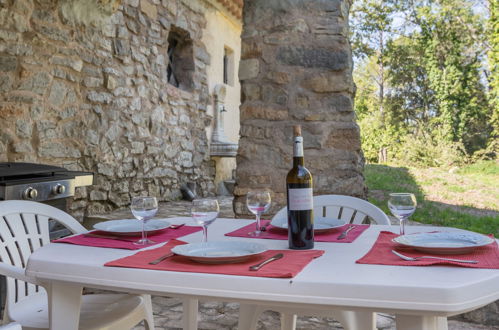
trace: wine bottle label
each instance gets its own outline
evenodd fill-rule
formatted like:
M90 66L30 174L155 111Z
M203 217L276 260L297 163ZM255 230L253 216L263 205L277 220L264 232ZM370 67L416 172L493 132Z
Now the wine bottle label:
M294 139L294 157L302 157L304 156L303 147L303 137L301 136L296 136Z
M293 211L308 210L313 210L313 188L303 188L293 189L289 188L288 191L289 204L288 206L289 210Z

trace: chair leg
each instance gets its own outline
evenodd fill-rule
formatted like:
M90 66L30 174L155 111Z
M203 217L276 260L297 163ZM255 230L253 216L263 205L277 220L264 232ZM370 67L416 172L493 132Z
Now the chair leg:
M336 311L332 313L333 318L341 323L345 330L376 330L376 313L368 312L341 311L340 311Z
M262 310L258 305L241 303L240 305L239 316L238 330L254 330L256 329L259 316L261 314Z
M188 298L184 298L183 301L183 329L190 330L195 330L197 329L198 313L198 300L196 299Z
M141 296L144 300L144 303L146 315L146 317L144 321L145 329L148 330L153 330L155 329L154 322L153 311L151 297L150 295L145 295L145 294Z
M281 312L281 330L295 330L296 326L296 324L297 316L294 314L283 312Z

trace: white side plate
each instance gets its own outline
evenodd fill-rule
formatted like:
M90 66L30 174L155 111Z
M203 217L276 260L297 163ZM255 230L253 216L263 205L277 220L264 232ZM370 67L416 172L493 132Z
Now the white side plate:
M267 250L264 245L256 243L237 241L224 241L220 242L193 243L175 246L172 250L175 254L185 256L196 262L207 263L235 263L244 261L252 256L259 254Z
M346 224L344 221L338 219L328 218L314 218L314 232L319 233L342 227ZM287 219L280 218L282 219L275 219L271 221L271 225L278 228L287 230L288 226Z
M99 230L111 233L117 235L124 235L131 236L140 235L142 231L142 222L138 220L132 219L127 219L125 220L112 220L98 223L93 226L93 228ZM149 234L153 234L159 232L159 231L169 227L170 223L168 221L156 219L151 219L153 220L148 220L145 224L145 231Z
M487 245L495 241L491 238L481 234L465 231L460 231L458 232L446 232L424 233L420 233L404 235L394 238L393 241L399 244L410 247L423 252L438 254L462 254L471 252L475 248Z

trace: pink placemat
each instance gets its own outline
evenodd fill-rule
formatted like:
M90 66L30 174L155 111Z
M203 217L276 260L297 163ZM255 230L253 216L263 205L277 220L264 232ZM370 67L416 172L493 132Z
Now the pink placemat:
M135 268L169 271L201 273L220 274L259 277L286 278L291 278L295 276L307 265L314 259L319 257L325 252L321 250L269 250L248 259L243 262L228 264L207 264L195 262L184 256L176 255L168 258L156 265L150 265L149 262L165 254L169 253L174 246L187 243L177 240L173 240L158 248L137 252L136 254L106 263L105 266ZM258 263L276 254L277 253L283 253L284 257L268 264L256 271L250 271L249 267Z
M422 266L439 265L443 264L457 266L475 268L484 268L499 269L499 250L497 242L481 247L476 248L471 253L455 255L442 254L434 255L418 251L412 248L399 245L391 240L399 235L390 232L381 231L375 243L368 253L360 259L355 262L365 264L391 265L404 266ZM471 264L432 259L424 259L416 261L406 261L393 254L390 250L394 250L410 257L415 257L428 255L466 260L477 260L478 264Z
M286 229L275 227L271 225L267 225L271 220L261 220L261 226L266 226L266 231L259 237L250 236L249 233L255 230L255 222L231 232L224 234L227 236L251 238L267 239L288 240L288 233ZM370 226L368 225L362 225L354 224L355 228L349 232L347 236L344 239L338 240L338 238L341 234L348 226L348 224L339 228L336 228L329 231L319 233L314 232L314 242L327 242L350 243L354 241L358 237Z
M124 249L135 250L154 245L159 243L163 243L169 240L188 235L202 230L202 227L192 226L182 226L181 228L175 229L168 228L163 230L158 233L151 235L147 237L156 243L148 245L137 245L129 241L105 238L88 237L83 234L67 237L53 241L53 243L65 243L88 246L99 247ZM139 240L142 236L123 236L125 240L131 239L134 241ZM90 233L105 235L110 235L109 233L102 231L91 231Z

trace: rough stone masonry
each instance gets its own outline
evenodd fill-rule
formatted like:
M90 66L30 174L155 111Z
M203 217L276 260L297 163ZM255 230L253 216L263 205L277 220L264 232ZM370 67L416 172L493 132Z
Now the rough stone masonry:
M200 39L205 22L202 1L162 0L124 0L118 10L99 26L85 25L71 19L85 16L79 13L66 14L73 1L51 0L0 0L0 161L21 161L59 165L74 170L84 170L96 173L95 184L87 189L79 189L71 207L73 215L97 214L128 205L131 195L148 194L156 196L161 200L170 200L180 197L181 182L196 181L200 194L213 194L214 167L209 157L205 127L212 122L205 112L210 97L207 85L206 65L210 63L210 57ZM195 67L190 90L180 90L167 82L168 36L172 28L184 30L192 41L192 55L190 59Z
M242 85L241 126L239 148L237 159L236 184L234 206L237 217L248 214L245 204L245 195L251 188L267 188L272 190L273 205L270 213L274 213L285 204L285 177L292 164L292 125L301 124L304 137L306 167L311 171L314 181L314 195L331 193L365 197L366 189L362 173L363 159L360 147L360 135L353 109L354 85L352 77L352 58L348 35L348 14L350 1L340 0L287 0L277 1L256 0L245 2L241 58L239 76Z

